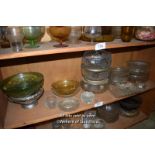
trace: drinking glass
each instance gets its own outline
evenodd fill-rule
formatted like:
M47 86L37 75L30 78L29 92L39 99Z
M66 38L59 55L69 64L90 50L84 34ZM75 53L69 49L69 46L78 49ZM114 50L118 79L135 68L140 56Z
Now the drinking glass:
M82 29L81 26L71 26L71 31L69 37L69 41L73 44L78 43L79 38L80 38L82 33Z
M84 35L89 38L91 39L91 44L93 44L94 39L101 36L102 35L102 31L101 26L86 26L84 29Z
M25 47L29 48L35 48L39 47L38 42L44 34L45 32L45 28L41 26L26 26L22 27L22 28L24 36L24 37L27 41L28 39L29 45Z
M49 34L50 34L51 38L59 42L59 44L52 45L55 47L66 47L69 45L62 43L67 40L71 31L71 27L67 26L50 26L48 30Z
M17 52L22 51L23 47L23 37L25 36L23 36L21 27L12 26L8 26L10 27L7 27L6 37L7 37L9 41L13 51Z

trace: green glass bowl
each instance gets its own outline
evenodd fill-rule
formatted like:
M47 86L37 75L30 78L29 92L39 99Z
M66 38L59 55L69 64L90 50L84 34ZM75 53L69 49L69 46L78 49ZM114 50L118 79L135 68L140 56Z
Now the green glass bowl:
M23 28L22 26L24 37L29 40L36 40L42 36L43 36L44 32L45 32L45 28L41 26L24 26Z
M5 79L1 82L1 88L6 95L10 97L18 98L27 97L32 95L38 92L43 85L44 79L42 74L37 72L27 72L23 73L20 73L12 76Z

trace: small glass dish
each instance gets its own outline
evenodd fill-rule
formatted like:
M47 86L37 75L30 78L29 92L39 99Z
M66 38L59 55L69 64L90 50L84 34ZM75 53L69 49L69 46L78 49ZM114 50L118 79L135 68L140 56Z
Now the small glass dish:
M57 101L57 97L53 95L50 95L46 97L45 106L50 109L52 109L56 107Z
M52 89L53 93L59 96L63 97L67 97L71 96L77 92L75 91L78 91L79 86L79 82L74 80L59 80L61 81L57 81L52 84Z
M94 125L93 125L95 129L104 129L106 125L104 124L106 124L104 120L99 118L95 118L95 120Z
M66 112L70 111L75 110L79 107L80 103L78 99L76 98L65 98L65 99L61 101L58 103L58 107L63 111L67 111Z
M89 104L93 103L93 102L95 98L95 94L93 92L83 91L85 92L81 93L81 99L84 103Z

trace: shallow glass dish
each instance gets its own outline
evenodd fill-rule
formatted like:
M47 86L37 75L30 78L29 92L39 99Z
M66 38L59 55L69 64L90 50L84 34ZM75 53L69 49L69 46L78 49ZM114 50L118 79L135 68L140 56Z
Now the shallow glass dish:
M55 95L66 97L71 96L77 92L79 87L79 82L74 80L62 80L60 81L54 82L52 85L52 89L53 93L57 94Z
M44 82L43 75L41 73L35 72L26 72L22 73L19 73L9 77L5 79L1 82L1 88L6 95L10 97L19 98L27 97L32 95L38 92L43 85L43 80Z
M78 99L76 98L67 98L63 100L58 103L58 107L63 111L70 111L74 110L78 108L80 103Z

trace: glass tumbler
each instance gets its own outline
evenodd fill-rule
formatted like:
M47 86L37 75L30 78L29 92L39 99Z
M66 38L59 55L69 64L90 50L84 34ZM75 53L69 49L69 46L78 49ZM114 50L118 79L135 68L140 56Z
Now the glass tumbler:
M69 41L73 44L78 43L78 42L80 38L82 33L82 29L81 26L71 26L71 31L69 37Z
M21 27L9 26L11 27L7 27L7 30L6 35L10 43L10 47L11 46L13 51L18 52L23 50L23 37L25 36L23 36Z

